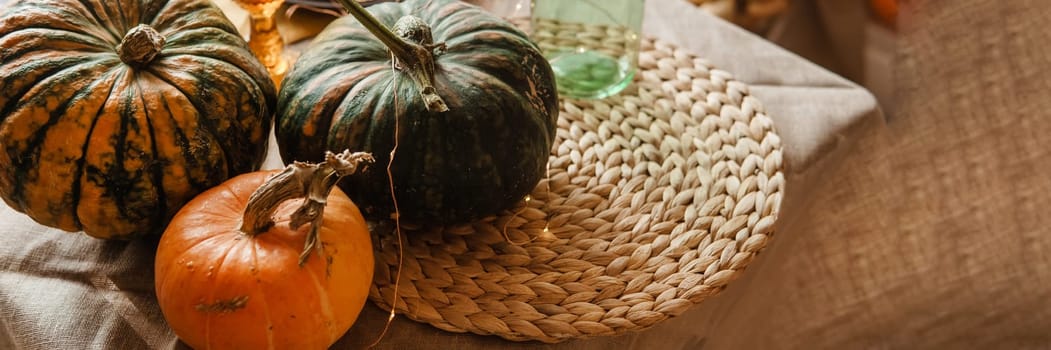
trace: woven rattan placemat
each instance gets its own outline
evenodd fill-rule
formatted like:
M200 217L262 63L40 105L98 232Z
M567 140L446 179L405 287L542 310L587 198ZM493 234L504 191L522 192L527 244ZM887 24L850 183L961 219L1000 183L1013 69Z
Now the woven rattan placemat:
M615 97L593 101L562 100L557 134L549 165L549 175L516 210L470 224L440 228L403 227L404 257L396 310L403 316L449 331L496 335L507 339L551 342L644 329L682 312L720 291L742 271L769 240L779 209L785 181L782 171L782 144L760 102L749 94L748 86L684 50L660 41L644 40L639 58L640 70L632 87ZM399 262L397 235L375 235L377 271L369 299L384 309L390 309Z

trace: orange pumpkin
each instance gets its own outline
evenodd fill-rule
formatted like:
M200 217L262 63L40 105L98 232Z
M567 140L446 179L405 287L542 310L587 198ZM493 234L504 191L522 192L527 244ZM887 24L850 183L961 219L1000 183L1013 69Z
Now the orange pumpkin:
M364 218L354 203L334 185L340 177L353 172L371 160L369 154L344 152L338 155L330 153L321 164L295 163L278 172L255 172L238 176L194 198L178 212L162 236L156 256L155 284L159 305L170 326L183 341L194 348L295 349L323 349L329 347L351 327L364 305L371 282L374 263L370 238Z

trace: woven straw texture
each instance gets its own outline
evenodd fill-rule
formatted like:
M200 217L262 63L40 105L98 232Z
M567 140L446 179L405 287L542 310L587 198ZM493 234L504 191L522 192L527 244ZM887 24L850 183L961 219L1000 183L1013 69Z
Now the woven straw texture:
M385 310L396 300L396 310L405 317L449 331L496 335L511 340L533 340L551 343L582 337L612 335L645 328L679 314L723 289L748 265L771 237L784 189L781 142L759 101L749 95L748 86L691 54L666 43L644 39L639 54L640 69L632 86L613 98L590 101L563 100L547 176L516 210L469 224L444 228L402 227L403 260L400 284L395 298L395 280L399 267L399 240L395 234L374 235L378 266L370 299Z

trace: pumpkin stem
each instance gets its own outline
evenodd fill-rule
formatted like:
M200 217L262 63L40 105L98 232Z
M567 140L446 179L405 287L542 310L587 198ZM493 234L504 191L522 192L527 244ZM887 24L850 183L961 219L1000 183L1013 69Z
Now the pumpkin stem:
M347 150L338 154L326 152L325 161L316 164L303 162L295 162L285 167L285 169L271 177L250 196L244 213L240 230L247 235L254 236L264 233L274 225L273 215L279 204L287 200L298 198L305 198L303 204L292 214L289 226L293 230L307 223L312 223L304 249L300 256L300 265L305 262L312 248L316 248L320 251L321 247L318 243L318 235L328 195L342 177L356 173L359 169L375 161L370 153L362 152L352 153Z
M442 98L438 95L434 85L434 77L436 69L434 57L444 51L445 47L444 43L434 44L431 29L422 19L409 15L400 18L394 27L393 32L379 21L367 11L355 0L339 0L343 7L390 50L395 59L396 66L403 70L406 70L418 88L427 110L431 112L443 112L448 111L448 107Z
M116 48L116 50L122 62L136 68L145 66L151 62L163 49L165 42L165 38L153 28L145 24L140 24L128 31Z

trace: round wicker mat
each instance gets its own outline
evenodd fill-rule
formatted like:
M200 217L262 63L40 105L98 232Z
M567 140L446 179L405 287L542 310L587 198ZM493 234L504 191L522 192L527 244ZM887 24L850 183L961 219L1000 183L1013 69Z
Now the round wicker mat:
M516 210L470 224L440 228L403 227L404 257L396 310L405 317L449 331L496 335L508 339L550 342L643 329L679 314L723 289L767 243L779 210L784 185L781 142L759 101L749 95L747 86L695 56L661 41L644 40L639 58L640 70L632 87L613 98L593 101L563 100L556 139L549 165L549 174ZM369 299L386 310L394 298L394 281L399 265L398 239L394 234L375 235L377 271Z

